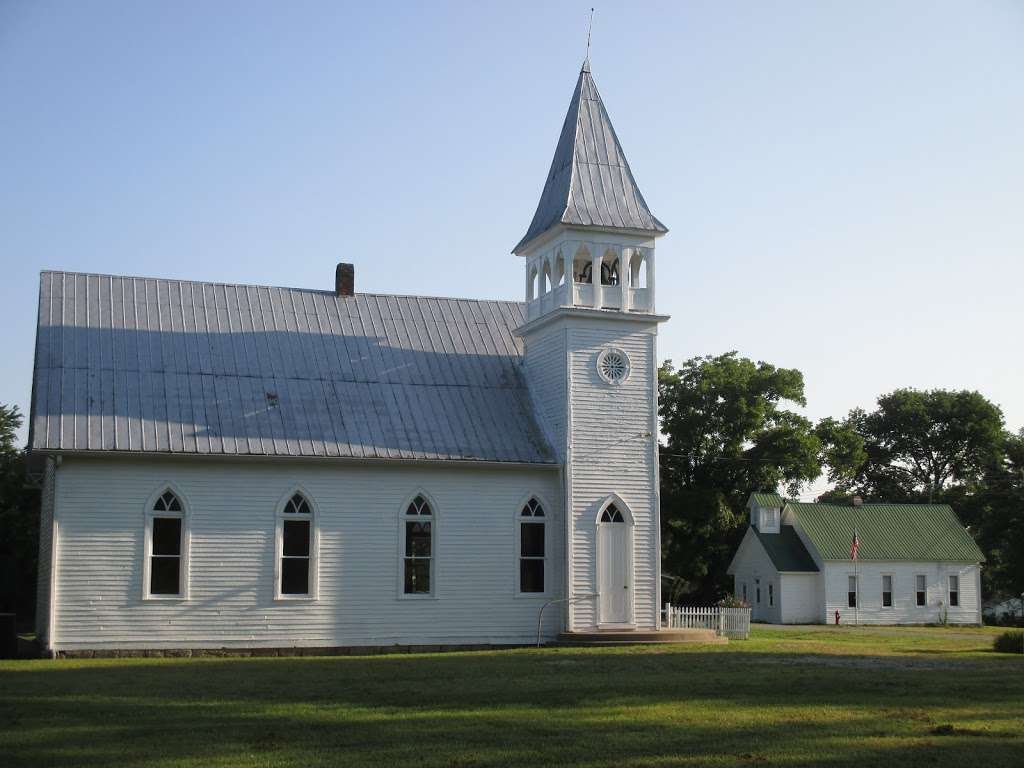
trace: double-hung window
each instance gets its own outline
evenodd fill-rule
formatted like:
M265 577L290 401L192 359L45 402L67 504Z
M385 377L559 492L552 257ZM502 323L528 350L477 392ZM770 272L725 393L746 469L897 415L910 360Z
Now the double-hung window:
M546 530L544 509L536 499L531 498L522 509L519 516L519 593L543 593L545 589L545 580Z
M435 532L434 513L427 499L421 495L417 495L406 508L402 522L403 540L403 561L402 566L403 594L408 595L430 595L433 591L433 562L434 542L433 537Z
M774 606L774 596L773 583L768 583L768 596L769 606Z
M848 607L853 608L857 608L857 577L854 575L848 575Z
M893 607L893 577L890 575L882 575L882 607Z
M925 575L919 574L915 576L916 596L916 604L918 607L922 607L926 605L927 598L926 591L926 579Z
M147 514L145 563L144 574L144 597L152 599L186 597L187 562L187 537L185 527L185 508L180 498L172 490L166 490L158 496Z
M948 577L949 585L949 606L954 607L959 607L959 577L956 575L951 575Z
M277 543L276 598L281 599L293 599L314 598L316 594L316 534L314 510L308 498L302 492L296 492L287 499L277 517Z

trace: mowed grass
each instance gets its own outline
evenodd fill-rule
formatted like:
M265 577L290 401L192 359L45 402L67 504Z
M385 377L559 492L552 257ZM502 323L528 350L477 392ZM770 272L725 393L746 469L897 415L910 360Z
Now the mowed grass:
M1024 658L991 653L991 629L822 629L758 630L749 641L720 646L653 646L351 657L19 661L0 663L0 766L506 766L875 766L1021 766L1024 760Z

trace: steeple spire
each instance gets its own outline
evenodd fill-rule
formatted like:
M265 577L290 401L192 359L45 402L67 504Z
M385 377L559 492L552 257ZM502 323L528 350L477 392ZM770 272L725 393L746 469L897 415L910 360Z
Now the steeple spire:
M512 251L518 253L535 238L556 224L587 228L614 229L663 235L668 230L650 211L636 183L591 74L589 57L584 60L562 129L548 175L535 214L526 234Z

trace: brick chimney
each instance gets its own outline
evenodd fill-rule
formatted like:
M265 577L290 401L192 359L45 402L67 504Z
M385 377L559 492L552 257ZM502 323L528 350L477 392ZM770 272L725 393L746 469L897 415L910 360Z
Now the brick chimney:
M337 297L352 297L354 294L354 265L350 263L339 263L336 268L335 293Z

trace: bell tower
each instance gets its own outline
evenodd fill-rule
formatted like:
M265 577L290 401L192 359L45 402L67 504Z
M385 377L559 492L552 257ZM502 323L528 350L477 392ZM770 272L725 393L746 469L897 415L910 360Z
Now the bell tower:
M637 185L592 76L588 59L583 63L537 208L527 232L512 251L525 262L527 320L517 331L525 346L525 371L540 420L563 465L566 556L564 625L569 632L606 628L649 630L660 628L660 536L657 435L656 331L667 317L655 313L655 241L668 230L651 212Z

